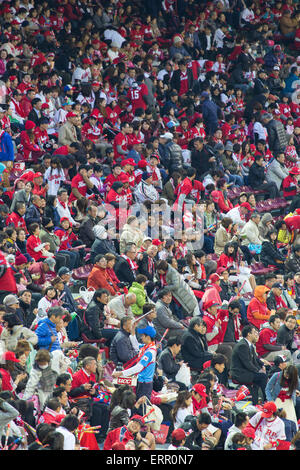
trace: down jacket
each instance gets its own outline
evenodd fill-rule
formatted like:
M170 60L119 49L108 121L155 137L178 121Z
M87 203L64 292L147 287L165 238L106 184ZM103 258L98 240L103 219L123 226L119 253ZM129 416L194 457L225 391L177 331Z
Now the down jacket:
M197 299L189 285L185 282L184 277L177 272L173 267L169 265L168 270L166 274L166 280L168 287L171 291L173 296L180 304L183 308L189 315L193 315L199 313L199 308Z

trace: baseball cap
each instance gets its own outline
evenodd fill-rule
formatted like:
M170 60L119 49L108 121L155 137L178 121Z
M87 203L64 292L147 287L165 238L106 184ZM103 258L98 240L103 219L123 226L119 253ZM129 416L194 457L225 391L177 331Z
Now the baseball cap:
M182 428L178 428L174 430L171 435L172 439L176 439L178 441L182 441L186 436L185 432Z
M66 118L78 117L77 116L77 114L71 111L66 114Z
M288 173L296 175L300 175L300 169L298 167L294 167L288 171L290 172Z
M171 139L173 139L173 134L169 132L165 132L167 133L160 135L160 138Z
M214 306L220 306L220 303L217 302L213 300L210 300L204 303L204 309L207 310L205 309L210 308ZM218 277L219 279L219 276Z
M1 362L9 361L17 363L21 362L16 358L15 353L11 351L6 351L1 357Z
M144 418L142 416L138 415L133 415L130 419L130 421L136 421L140 423L142 426L144 423Z
M204 98L208 98L209 97L209 93L205 91L203 91L200 96Z
M274 358L274 365L276 365L278 367L280 364L289 362L288 358L286 356L282 355L279 355Z
M83 65L84 64L92 65L94 63L90 60L92 59L86 58L85 57L82 61Z
M245 202L241 204L240 207L243 207L252 212L254 210L250 205L248 202Z
M206 389L205 385L201 384L196 384L192 387L192 391L194 391L203 397L207 397Z
M153 239L152 241L152 245L159 246L164 243L162 242L164 241L161 241L158 239Z
M29 120L28 119L25 123L25 129L28 130L34 129L36 126L36 125L33 121Z
M281 283L279 282L275 282L272 286L272 288L276 287L274 288L278 288L282 290L283 290L283 287Z
M60 268L57 273L59 275L57 276L61 276L65 274L71 274L71 271L66 267L64 266Z
M264 418L269 418L277 411L277 407L275 403L273 402L267 402L263 405L262 414L261 416Z
M242 430L242 434L246 435L245 436L250 438L255 439L255 430L250 426L248 426Z
M151 178L152 175L150 175L152 174L146 171L145 170L142 174L142 180L144 180L144 181L150 178Z
M11 305L19 303L19 300L17 296L12 294L8 294L3 300L3 304L6 306L11 306Z
M48 264L48 265L52 271L54 267L56 263L56 262L54 258L49 258L51 257L47 258L44 261L44 263Z
M217 282L220 278L219 277L216 273L214 273L209 276L209 281L211 281L213 283Z
M155 328L154 328L149 325L147 325L147 327L140 329L137 328L137 332L140 334L144 334L153 338L156 336L156 332Z

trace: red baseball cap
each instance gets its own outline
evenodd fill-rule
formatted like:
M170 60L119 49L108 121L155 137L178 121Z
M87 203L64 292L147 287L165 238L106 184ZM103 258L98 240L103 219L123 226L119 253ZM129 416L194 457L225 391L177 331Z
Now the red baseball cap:
M185 432L182 428L178 428L174 430L171 435L172 439L174 438L175 439L178 441L182 441L186 436Z
M296 175L300 175L300 169L297 167L293 167L290 171L289 169L289 173L292 174Z
M158 239L153 239L152 241L152 245L159 246L163 244L163 241L161 241Z
M254 210L250 205L248 202L245 202L241 204L240 207L243 207L252 212Z
M196 384L192 387L192 391L194 391L203 397L207 397L206 389L205 385L201 384Z
M78 117L77 116L77 114L71 111L66 114L66 118Z
M15 353L11 351L8 351L4 353L1 358L1 362L8 361L14 362L17 363L21 362L16 358Z
M255 432L254 428L250 427L252 426L248 426L242 430L242 434L243 434L247 437L254 439L255 439Z
M273 402L267 402L263 405L262 414L261 416L264 418L269 418L277 411L277 407L275 403Z
M87 64L91 65L94 63L88 58L84 58L82 61L83 64Z
M133 166L137 166L137 165L133 159L131 158L128 159L124 161L126 161L126 164Z
M25 124L25 130L30 130L35 128L36 126L36 125L33 121L29 120L27 120Z
M146 160L142 159L138 162L138 168L146 168L148 163L147 162Z
M38 172L34 174L33 178L43 177L43 174L40 172Z
M220 278L219 278L218 274L214 273L209 276L209 281L211 281L213 283L217 282Z
M144 424L144 420L142 416L138 415L133 415L130 419L130 421L136 421L140 423L142 425Z

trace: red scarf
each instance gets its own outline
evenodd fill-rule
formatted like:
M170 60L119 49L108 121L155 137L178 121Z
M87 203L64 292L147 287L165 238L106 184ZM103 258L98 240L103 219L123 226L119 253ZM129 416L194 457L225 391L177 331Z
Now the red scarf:
M136 271L138 268L138 264L133 260L132 260L124 254L121 256L127 261L130 266L130 268L134 271Z

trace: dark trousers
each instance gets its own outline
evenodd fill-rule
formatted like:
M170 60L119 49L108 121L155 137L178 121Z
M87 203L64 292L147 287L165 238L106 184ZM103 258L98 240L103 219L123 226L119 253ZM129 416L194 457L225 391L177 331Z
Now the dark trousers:
M101 427L99 433L95 434L97 440L101 439L106 437L109 423L109 406L106 404L97 402L93 402L92 407L92 412L90 420L90 425L92 426L96 426L101 425Z
M251 386L249 386L250 392L251 392L253 405L257 405L258 403L258 395L259 389L261 389L263 396L263 400L265 401L266 399L265 390L268 379L267 375L264 373L256 373L255 372L253 381Z
M146 396L150 401L153 388L153 382L149 382L145 383L141 382L137 382L136 393L136 400L137 400L143 396Z

